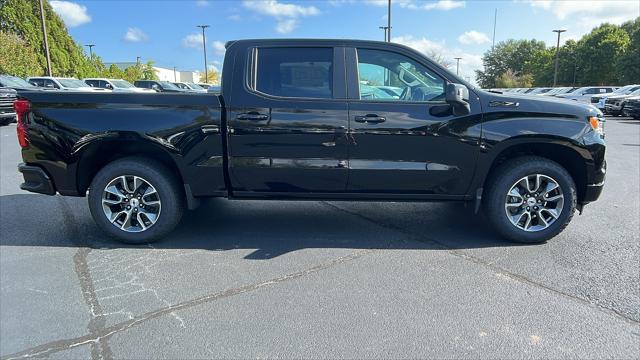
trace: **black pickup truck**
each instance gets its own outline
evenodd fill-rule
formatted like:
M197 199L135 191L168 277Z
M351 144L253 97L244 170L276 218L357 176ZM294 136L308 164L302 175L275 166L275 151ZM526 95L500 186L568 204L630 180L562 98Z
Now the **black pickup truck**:
M350 40L244 40L227 42L221 94L109 94L21 91L15 105L19 117L18 132L24 163L18 166L25 179L21 189L48 195L87 196L91 213L101 230L132 244L152 241L168 234L178 224L185 209L194 209L203 197L226 197L232 199L307 199L384 201L466 201L475 205L505 238L521 242L543 242L564 230L576 210L600 197L606 169L602 112L590 105L548 98L486 92L479 90L416 51L398 44Z

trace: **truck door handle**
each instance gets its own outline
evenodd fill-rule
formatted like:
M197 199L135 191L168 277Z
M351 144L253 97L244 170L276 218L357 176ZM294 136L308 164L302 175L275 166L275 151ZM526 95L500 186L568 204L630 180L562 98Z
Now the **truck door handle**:
M265 114L261 114L256 112L250 112L248 113L238 114L236 117L237 121L238 120L261 121L268 120L269 116Z
M375 124L384 122L387 119L384 117L382 117L375 114L368 114L364 116L355 116L355 121L360 123L371 124Z

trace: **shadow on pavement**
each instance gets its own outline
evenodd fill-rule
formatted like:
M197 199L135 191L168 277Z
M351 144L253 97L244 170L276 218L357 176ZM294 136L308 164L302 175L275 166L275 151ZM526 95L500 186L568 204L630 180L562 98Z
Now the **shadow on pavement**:
M519 245L502 240L488 228L481 216L474 216L472 208L459 203L416 203L334 202L330 204L316 201L231 201L224 199L212 199L204 202L198 210L186 212L179 227L166 238L153 244L154 249L199 249L217 251L236 249L255 249L246 259L268 259L300 249L311 248L385 249L458 249L515 246ZM72 198L52 197L33 194L14 194L0 197L0 219L2 223L0 246L82 247L106 249L147 247L145 245L125 245L103 234L94 223L89 213L85 198Z

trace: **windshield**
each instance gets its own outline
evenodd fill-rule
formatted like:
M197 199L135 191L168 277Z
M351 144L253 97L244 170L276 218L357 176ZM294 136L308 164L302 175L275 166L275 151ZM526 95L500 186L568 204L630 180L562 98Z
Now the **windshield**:
M119 88L134 88L135 86L125 80L110 80L110 81L114 87Z
M634 91L628 94L630 95L637 96L635 95L640 95L640 88L639 88Z
M87 87L89 86L85 83L77 79L70 79L56 78L56 79L63 87L70 88L76 88Z
M165 89L179 90L181 89L172 83L167 81L158 81L159 84Z
M636 89L636 85L626 85L628 86L624 86L613 91L612 94L627 94L635 90Z
M194 83L186 83L188 87L189 87L194 90L205 90L204 88Z
M6 87L27 88L33 88L34 86L29 83L21 78L15 76L7 75L0 75L0 85Z
M640 89L640 86L632 86L628 88L621 92L623 94L633 94L637 93L638 89Z

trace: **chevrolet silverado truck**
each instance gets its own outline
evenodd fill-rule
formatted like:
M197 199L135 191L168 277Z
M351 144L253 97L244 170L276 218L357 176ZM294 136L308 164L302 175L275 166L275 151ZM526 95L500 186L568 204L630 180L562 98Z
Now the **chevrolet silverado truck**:
M221 94L166 93L152 94L92 93L20 91L14 106L19 118L17 133L24 163L18 165L24 179L21 189L49 195L88 196L89 209L99 229L127 243L145 243L167 236L179 222L185 210L195 209L201 199L220 196L231 199L365 201L455 201L471 203L476 212L481 212L503 237L517 242L538 243L556 236L568 225L575 211L598 198L603 188L606 170L603 115L592 105L547 98L487 92L475 87L416 51L402 45L374 41L289 39L285 40L244 40L227 42ZM398 88L391 94L383 89Z

